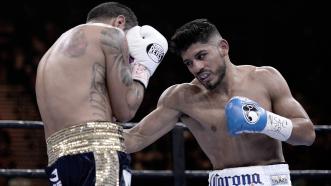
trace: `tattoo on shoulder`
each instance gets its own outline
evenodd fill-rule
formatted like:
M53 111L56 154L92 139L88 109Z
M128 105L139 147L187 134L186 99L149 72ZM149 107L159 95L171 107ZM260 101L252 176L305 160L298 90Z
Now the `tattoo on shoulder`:
M61 43L60 48L64 55L68 57L75 58L79 57L85 54L88 44L86 36L83 29L80 28L73 31L72 35L71 33L71 38L67 39L66 39Z
M91 103L92 107L96 108L96 112L92 114L94 115L98 115L104 118L107 114L107 105L109 102L109 100L105 83L105 67L99 63L95 63L92 68L92 80L90 90L89 102Z

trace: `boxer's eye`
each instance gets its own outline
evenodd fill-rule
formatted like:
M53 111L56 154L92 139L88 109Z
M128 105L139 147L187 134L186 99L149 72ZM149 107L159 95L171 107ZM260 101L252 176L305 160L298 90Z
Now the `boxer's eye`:
M207 53L200 53L197 57L198 60L203 60L205 58L206 54Z
M189 60L185 60L187 61L184 61L184 64L189 67L190 66L192 66L193 62Z

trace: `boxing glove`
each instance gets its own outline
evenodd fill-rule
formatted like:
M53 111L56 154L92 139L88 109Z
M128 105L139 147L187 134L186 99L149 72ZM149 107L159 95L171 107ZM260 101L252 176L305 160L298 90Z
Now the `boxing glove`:
M259 106L259 104L254 101L244 97L235 96L229 100L225 107L225 112L227 123L228 132L232 135L236 135L242 133L262 133L281 141L286 141L290 137L293 127L291 120L268 111Z
M163 59L168 49L168 43L165 37L155 29L147 24L143 26L136 26L128 30L126 37L128 42L129 52L131 60L132 74L133 79L140 81L146 88L148 84L149 79L153 74L157 67Z

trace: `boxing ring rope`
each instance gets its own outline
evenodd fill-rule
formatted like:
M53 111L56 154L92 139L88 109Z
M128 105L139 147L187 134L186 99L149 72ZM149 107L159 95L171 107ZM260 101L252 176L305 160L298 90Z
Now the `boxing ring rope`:
M0 120L0 128L21 128L38 129L38 128L41 129L43 128L43 123L40 121L32 121L14 120ZM314 127L316 132L323 131L330 132L331 130L331 125L315 125ZM123 126L125 128L129 128L133 127L136 123L124 123ZM181 127L186 128L185 124L181 123L177 123L176 126L177 127Z
M177 142L172 144L173 162L173 170L133 170L132 172L133 178L170 178L174 179L174 186L186 186L186 178L201 178L208 179L208 170L185 170L185 163L184 140L183 133L186 127L183 123L177 123L175 128L172 131L172 140ZM45 178L46 180L46 175L43 169L0 169L0 177L14 177L37 178ZM42 129L44 124L40 121L33 121L11 120L0 120L0 128L17 128L38 129ZM300 177L317 179L320 178L326 178L331 179L331 170L290 170L291 177L296 178ZM316 133L323 132L331 132L331 125L314 125ZM122 126L125 128L129 128L133 127L136 123L126 123Z
M36 178L47 178L44 169L0 169L0 176L9 177L15 177ZM147 178L151 177L154 178L158 178L162 177L163 178L167 177L170 178L174 176L173 171L169 170L132 170L132 173L134 177L141 178ZM304 178L312 177L317 178L330 176L331 172L331 170L291 170L291 177L306 177ZM183 173L185 173L186 178L190 178L203 177L207 179L208 177L208 172L204 170L187 170Z

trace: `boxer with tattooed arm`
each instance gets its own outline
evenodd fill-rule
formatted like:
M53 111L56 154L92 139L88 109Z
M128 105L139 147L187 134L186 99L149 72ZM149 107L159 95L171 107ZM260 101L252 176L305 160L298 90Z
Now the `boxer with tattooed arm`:
M168 44L164 36L151 26L138 26L137 17L129 7L116 2L109 2L96 5L88 14L86 24L79 25L63 33L44 55L39 63L36 82L36 92L38 105L44 126L48 157L48 165L46 172L51 185L76 186L108 185L113 186L129 186L131 181L131 173L129 168L130 158L126 151L123 143L122 128L119 122L124 122L133 118L143 99L144 92L149 80L167 52Z

